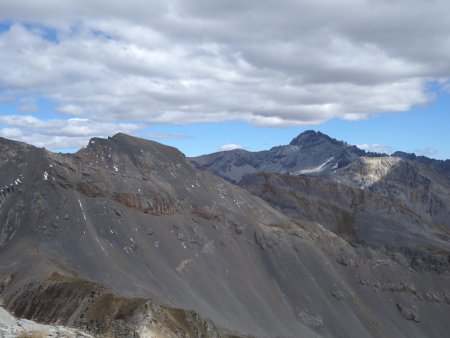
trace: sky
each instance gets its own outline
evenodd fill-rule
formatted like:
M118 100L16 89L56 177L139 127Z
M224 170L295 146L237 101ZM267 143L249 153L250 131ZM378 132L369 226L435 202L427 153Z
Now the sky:
M176 147L189 156L236 148L257 151L288 143L302 131L314 129L367 150L390 153L400 150L440 159L450 158L450 6L446 0L97 0L0 0L0 136L29 143L55 151L74 151L87 144L90 137L106 137L121 132L153 140Z

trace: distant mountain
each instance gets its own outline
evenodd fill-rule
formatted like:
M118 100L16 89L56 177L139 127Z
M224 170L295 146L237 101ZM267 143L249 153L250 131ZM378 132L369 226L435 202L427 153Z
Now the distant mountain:
M314 175L322 175L338 168L344 167L354 160L362 156L381 156L384 154L366 153L365 151L341 141L336 140L320 132L309 130L301 134L292 140L289 145L279 146L273 148L267 151L255 152L250 152L239 149L215 153L192 158L189 159L198 167L210 170L222 177L234 183L238 183L244 175L259 172L271 172L295 175L303 174Z
M365 159L361 150L318 133L307 132L288 146L276 148L262 154L258 165L244 164L256 171L264 161L281 170L291 162L290 170L300 176L267 173L245 176L246 188L266 199L269 203L207 171L196 169L178 149L122 134L107 139L95 138L76 154L55 154L42 149L0 138L0 262L0 297L6 309L19 317L42 322L80 328L96 336L137 337L391 337L445 336L449 333L448 308L450 304L449 243L446 231L448 182L435 170L404 160ZM232 158L231 171L239 181L236 158ZM400 243L406 243L407 250L402 250ZM308 177L304 173L321 174Z

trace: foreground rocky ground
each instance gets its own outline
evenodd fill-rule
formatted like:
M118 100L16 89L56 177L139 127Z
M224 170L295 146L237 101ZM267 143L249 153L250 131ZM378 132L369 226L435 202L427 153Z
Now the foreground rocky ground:
M14 338L18 337L27 338L25 337L34 338L55 337L76 338L80 338L84 337L88 338L92 336L79 330L61 326L47 325L36 323L36 322L24 319L17 319L5 310L4 308L0 307L0 337L5 338Z

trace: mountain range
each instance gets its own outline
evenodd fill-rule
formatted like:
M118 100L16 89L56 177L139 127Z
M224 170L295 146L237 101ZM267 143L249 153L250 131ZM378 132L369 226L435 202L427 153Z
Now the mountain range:
M244 175L259 172L274 172L284 174L298 175L302 174L313 175L321 175L346 166L354 160L362 156L383 156L383 154L367 153L353 145L349 145L344 142L336 140L322 133L310 130L303 133L292 140L288 145L275 147L267 151L251 152L241 149L220 152L191 158L191 161L198 167L210 170L229 181L234 183L238 183Z
M297 136L287 145L274 147L269 150L256 152L252 152L241 149L225 151L189 158L197 167L207 169L233 183L237 183L247 174L262 172L286 174L291 175L321 175L331 172L336 169L345 167L355 160L361 157L387 157L387 154L367 152L354 145L350 145L345 142L334 139L320 132L309 130ZM450 173L450 160L437 160L398 151L391 155L415 163L420 163L437 170Z
M48 324L72 326L99 336L136 337L384 337L445 336L449 330L448 312L450 304L450 178L448 161L438 161L403 153L392 155L369 153L318 132L306 131L289 144L254 154L240 149L188 159L175 148L122 134L105 139L95 138L84 148L73 154L54 153L22 143L0 138L0 278L0 295L6 308L17 316Z

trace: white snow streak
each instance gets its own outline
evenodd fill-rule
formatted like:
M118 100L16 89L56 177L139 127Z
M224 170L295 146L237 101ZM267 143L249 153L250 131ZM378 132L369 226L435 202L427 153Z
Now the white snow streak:
M104 247L102 245L97 237L95 237L96 240L100 246L102 250L102 251L106 253L106 251Z
M83 207L81 202L79 198L78 199L78 200L82 213L85 220L85 221L87 220Z

